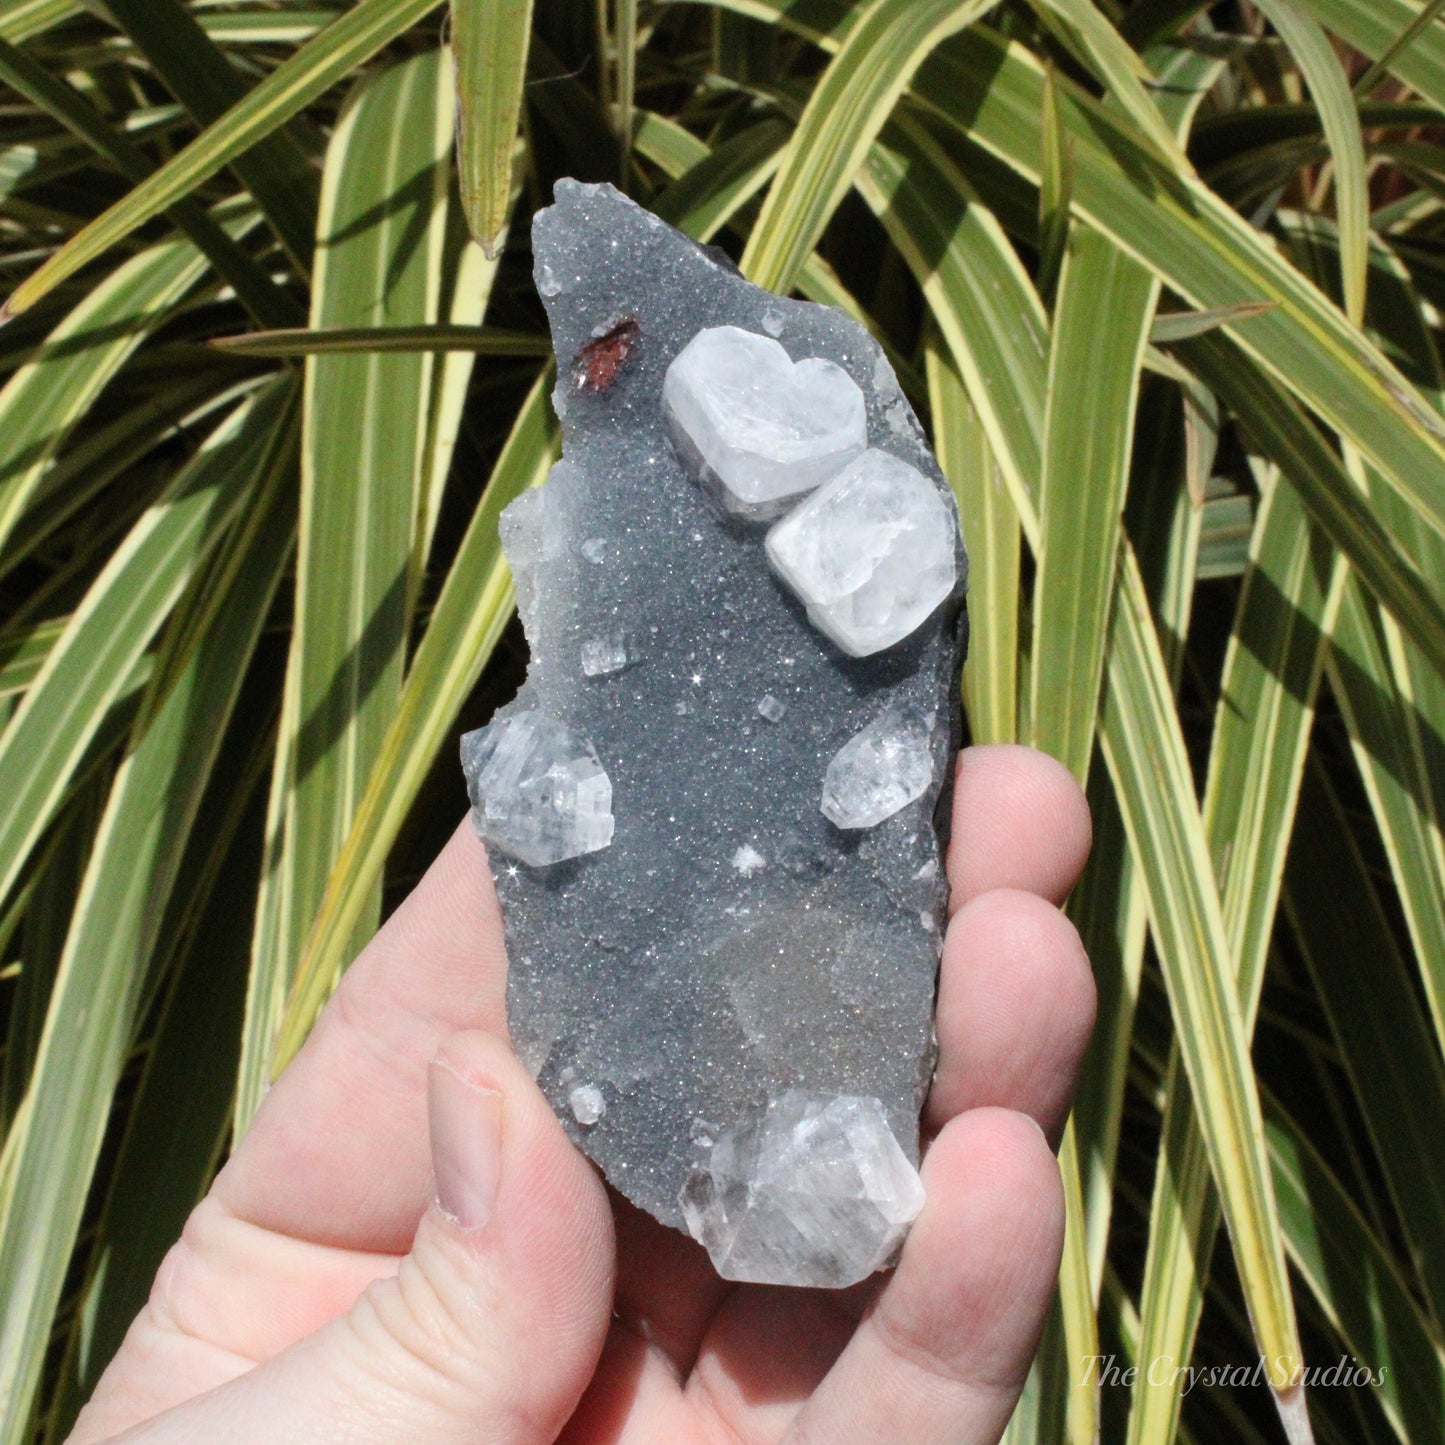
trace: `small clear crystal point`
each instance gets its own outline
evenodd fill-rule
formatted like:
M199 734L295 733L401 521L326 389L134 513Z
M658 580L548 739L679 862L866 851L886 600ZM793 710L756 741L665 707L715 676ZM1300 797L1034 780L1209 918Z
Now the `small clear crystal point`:
M608 847L613 835L610 780L590 744L556 719L535 711L521 711L462 737L462 761L473 806L472 820L481 837L524 863L541 867Z
M876 826L924 794L933 778L932 738L935 719L913 710L890 707L843 745L828 764L820 805L823 812L839 829L861 829Z

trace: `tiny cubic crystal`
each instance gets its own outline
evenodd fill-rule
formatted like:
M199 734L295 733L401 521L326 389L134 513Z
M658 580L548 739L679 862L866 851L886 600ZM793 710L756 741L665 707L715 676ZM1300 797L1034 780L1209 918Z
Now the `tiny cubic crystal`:
M786 704L771 694L767 694L757 703L757 712L767 721L771 723L779 723L786 714Z
M624 670L633 659L630 652L626 635L622 629L612 629L583 641L581 648L581 663L583 674L589 677L607 676Z
M847 654L859 658L889 648L914 633L953 591L957 580L955 545L957 523L951 498L915 468L886 452L870 448L767 533L766 552L775 571L805 604L810 622Z
M579 1085L572 1089L569 1096L569 1103L574 1116L579 1124L589 1127L595 1125L606 1112L606 1105L601 1090L594 1085Z
M508 854L531 866L545 866L606 848L614 836L610 781L591 745L558 720L536 711L521 711L462 737L462 760L473 808L472 819L479 835Z
M797 497L821 485L867 446L866 401L857 383L835 362L813 356L794 362L779 341L732 325L701 330L670 364L662 389L665 415L679 452L727 511L752 520L778 516Z

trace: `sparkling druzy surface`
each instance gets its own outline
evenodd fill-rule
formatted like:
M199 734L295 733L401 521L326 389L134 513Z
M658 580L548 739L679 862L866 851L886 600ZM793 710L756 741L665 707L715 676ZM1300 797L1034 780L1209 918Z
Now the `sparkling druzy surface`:
M555 404L564 429L564 457L545 484L509 507L502 526L532 656L527 683L498 721L533 713L554 721L595 756L610 785L611 843L549 866L534 866L491 836L488 851L507 926L509 1022L515 1044L571 1135L622 1193L658 1218L709 1242L718 1266L781 1282L843 1284L885 1261L922 1197L906 1182L917 1159L917 1114L932 1070L935 975L946 899L940 835L957 740L965 565L952 498L878 345L841 312L768 294L610 188L563 182L534 225L535 266L559 361ZM764 543L768 522L736 516L675 436L662 400L668 367L703 330L729 326L775 339L794 363L818 358L848 374L864 400L868 444L914 469L936 496L955 584L907 636L865 658L851 657L809 620L804 604L770 567ZM823 810L830 764L871 725L896 714L907 722L902 804L873 825L841 829ZM807 1176L827 1181L827 1207L808 1201ZM766 1159L767 1172L745 1179L748 1159Z

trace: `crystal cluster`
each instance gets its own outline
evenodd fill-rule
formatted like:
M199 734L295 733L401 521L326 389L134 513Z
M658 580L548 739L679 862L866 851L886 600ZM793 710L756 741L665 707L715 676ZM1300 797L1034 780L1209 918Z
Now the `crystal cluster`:
M933 1064L932 1005L946 894L941 859L958 710L966 567L953 499L880 347L841 311L775 297L746 283L729 264L607 188L563 182L533 227L535 265L559 363L554 403L564 429L564 455L544 485L509 505L500 525L532 657L522 694L462 745L475 823L487 843L508 933L508 1021L514 1044L570 1133L620 1192L665 1223L692 1232L728 1278L842 1287L888 1262L921 1205L917 1120Z
M513 856L533 866L545 866L607 847L613 836L610 781L591 746L556 719L539 712L523 711L497 721L463 739L463 763L479 830Z
M705 1162L691 1174L682 1194L682 1209L690 1231L706 1246L720 1276L736 1281L841 1287L865 1278L889 1261L924 1203L922 1180L899 1146L878 1099L789 1091L749 1111L710 1145Z

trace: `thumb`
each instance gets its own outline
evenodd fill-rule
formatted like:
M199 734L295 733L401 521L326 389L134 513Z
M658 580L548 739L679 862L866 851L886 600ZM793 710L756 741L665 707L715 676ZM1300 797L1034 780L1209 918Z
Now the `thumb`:
M610 1210L600 1180L567 1139L547 1102L504 1041L479 1031L450 1037L430 1066L428 1108L437 1195L396 1275L371 1285L347 1313L235 1381L158 1417L126 1438L142 1445L173 1441L335 1441L364 1445L408 1441L548 1445L565 1424L595 1368L611 1315L614 1250Z

